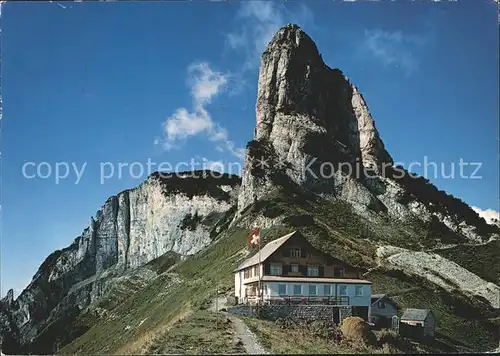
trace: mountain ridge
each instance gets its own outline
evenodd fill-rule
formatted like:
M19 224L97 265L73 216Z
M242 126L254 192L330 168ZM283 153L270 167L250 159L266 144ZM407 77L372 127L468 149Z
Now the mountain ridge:
M204 171L197 171L186 174L166 174L154 173L143 183L135 188L125 190L107 199L104 204L90 220L90 224L68 247L54 252L45 259L29 284L16 299L8 298L1 309L10 309L11 324L20 330L27 329L23 340L27 341L35 335L42 324L54 318L51 311L56 311L55 317L64 314L64 310L58 311L54 309L72 295L70 291L73 285L106 273L118 272L141 266L170 251L186 255L195 253L207 245L211 239L212 228L216 229L218 220L211 222L206 226L200 224L195 229L183 228L183 222L189 214L205 218L209 215L223 215L231 209L231 191L238 188L240 178L225 174L215 180L206 175L201 178L193 178ZM75 303L82 309L106 293L106 285L101 286L93 281ZM165 189L165 181L170 183Z
M459 262L465 254L457 247L482 246L488 241L498 241L499 229L490 225L465 203L439 190L425 178L414 178L409 172L393 167L393 159L386 150L366 103L358 90L339 69L332 69L325 64L313 40L298 25L287 25L276 33L262 56L256 105L256 127L253 139L247 146L242 177L203 171L172 173L154 173L138 186L111 196L92 218L88 227L66 248L52 253L42 264L28 287L15 300L11 291L0 303L0 334L5 350L54 353L63 347L73 352L108 352L111 343L120 351L127 342L118 337L124 326L114 320L131 322L123 305L129 303L137 318L155 319L144 307L149 303L164 307L152 291L164 294L166 299L179 304L163 314L164 318L140 324L153 330L187 309L202 307L212 285L215 271L220 271L225 287L230 290L233 266L245 252L244 238L250 228L261 226L271 240L282 232L300 229L314 245L348 263L374 272L375 289L391 289L389 279L402 286L408 284L426 291L439 291L434 301L436 308L444 308L441 317L454 322L453 326L442 325L447 334L457 338L461 331L455 326L461 321L477 326L485 334L477 337L482 347L495 338L489 318L495 314L488 302L464 290L451 291L432 281L435 275L424 276L416 274L410 265L398 262L398 267L377 264L377 249L392 246L417 251L446 250L447 258ZM484 319L477 320L469 316L457 316L443 306L446 300L461 300L467 313L480 305ZM122 344L107 339L101 346L89 345L90 335L99 339L99 329L110 327ZM345 162L363 172L359 176L344 169L334 169ZM474 274L488 281L481 273L487 266L473 264ZM102 321L93 317L94 313L115 315ZM304 166L312 160L311 170L304 172ZM59 330L58 322L71 332ZM491 251L482 251L488 261ZM327 174L321 175L323 167L328 167ZM264 157L268 166L259 164ZM468 257L464 263L473 266Z

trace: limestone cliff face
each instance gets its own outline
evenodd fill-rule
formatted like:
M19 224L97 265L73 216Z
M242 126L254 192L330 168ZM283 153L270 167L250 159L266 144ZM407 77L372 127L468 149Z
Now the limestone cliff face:
M261 61L256 109L257 126L255 140L267 139L272 141L279 156L284 155L291 161L299 157L293 155L303 151L308 152L306 138L319 136L328 141L330 148L338 150L341 146L352 159L358 159L366 166L379 167L383 162L392 163L392 159L384 148L367 107L360 93L338 69L331 69L324 63L312 39L296 25L288 25L277 32L262 57Z
M203 177L195 178L189 176L179 177L172 175L162 177L155 173L138 187L121 193L108 199L94 217L90 219L90 224L83 232L69 247L51 254L40 267L29 285L15 301L11 290L0 304L0 320L3 329L15 331L21 343L29 342L47 322L61 315L70 308L76 307L82 309L105 293L109 283L105 282L105 278L142 265L170 251L183 255L189 255L197 252L208 245L219 227L216 223L236 204L236 196L240 181L239 177L226 175L221 178L211 178L208 174Z
M288 25L280 30L271 41L261 60L256 111L257 124L254 139L257 145L266 145L280 168L297 183L313 191L334 196L342 195L344 184L352 179L348 176L331 172L329 167L337 167L343 162L349 163L353 167L370 167L377 171L384 163L391 165L392 159L385 149L365 102L359 92L338 69L332 69L325 65L314 43L308 35L295 25ZM265 187L262 193L255 192L255 186L263 187L270 185L268 181L255 182L249 173L261 157L247 153L243 178L243 188L240 194L239 207L243 208L265 194ZM322 177L316 173L323 169L325 173Z
M449 228L468 239L479 241L489 238L475 230L479 226L489 231L484 222L465 204L457 199L442 194L432 184L414 179L401 179L394 173L393 160L385 148L366 103L360 92L340 70L328 67L323 61L314 42L302 29L295 25L287 25L276 33L261 58L256 109L256 127L253 140L248 144L242 177L242 184L238 200L238 216L247 207L281 185L284 177L304 189L331 199L342 199L350 202L357 212L369 219L375 219L377 213L385 213L397 219L413 216L428 222L433 215Z

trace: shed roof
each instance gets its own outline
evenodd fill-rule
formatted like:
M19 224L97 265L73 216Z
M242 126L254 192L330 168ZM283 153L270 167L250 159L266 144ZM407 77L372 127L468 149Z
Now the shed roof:
M401 318L401 320L411 320L424 321L431 312L431 310L427 309L406 309L403 314Z
M261 264L268 258L291 237L298 231L295 231L291 233L274 240L266 244L265 246L261 248L260 253L260 258ZM235 272L245 268L255 265L259 263L259 253L257 252L251 257L242 262L236 269Z

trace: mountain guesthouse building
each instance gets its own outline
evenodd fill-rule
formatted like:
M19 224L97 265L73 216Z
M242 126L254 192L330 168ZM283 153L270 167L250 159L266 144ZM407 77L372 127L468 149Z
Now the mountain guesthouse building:
M313 247L300 232L296 231L270 242L261 248L259 261L259 252L241 263L235 271L235 295L239 303L250 304L255 304L259 299L258 287L260 282L262 293L260 298L263 303L292 303L303 302L324 303L351 307L352 315L362 317L368 321L371 302L371 281L361 279L361 271Z

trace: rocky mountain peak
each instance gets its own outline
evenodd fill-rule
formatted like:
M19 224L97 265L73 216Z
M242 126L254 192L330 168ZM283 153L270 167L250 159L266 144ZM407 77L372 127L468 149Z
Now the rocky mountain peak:
M3 299L0 300L0 307L4 308L8 308L12 303L14 300L14 293L13 289L9 289L6 295Z
M317 178L324 163L337 168L341 163L349 163L353 167L368 167L377 172L384 163L392 164L392 158L386 150L365 101L357 89L339 69L333 69L325 64L313 40L297 25L287 24L276 33L261 58L256 109L256 128L252 147L265 146L268 161L273 156L274 163L278 163L283 173L299 185L315 192L336 197L343 194L345 182L352 179L341 172ZM247 154L238 207L243 208L262 196L269 189L262 189L263 186L273 187L273 182L249 182L255 179L248 173L253 170L257 158L249 150Z
M312 57L319 57L320 55L314 42L297 24L287 24L278 31L273 37L264 53L272 52L280 49L289 48L294 49L296 53L300 53L303 55L308 55Z
M318 131L336 146L330 150L339 151L338 145L347 150L352 161L358 160L366 166L377 168L384 162L392 163L392 159L385 149L366 104L357 88L350 83L340 70L328 67L324 62L313 40L297 25L288 24L277 32L262 55L259 76L258 94L256 108L256 126L255 140L268 139L272 141L280 140L274 132L282 134L281 126L290 124L293 118L293 125L299 125L299 119L305 119L298 129L303 128L307 131ZM286 146L279 142L276 146Z

